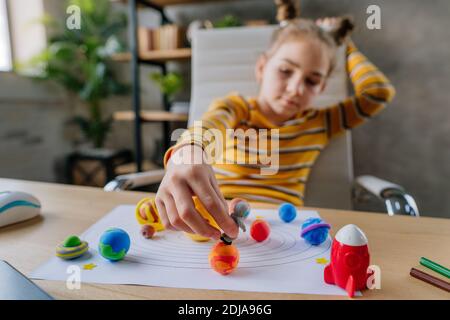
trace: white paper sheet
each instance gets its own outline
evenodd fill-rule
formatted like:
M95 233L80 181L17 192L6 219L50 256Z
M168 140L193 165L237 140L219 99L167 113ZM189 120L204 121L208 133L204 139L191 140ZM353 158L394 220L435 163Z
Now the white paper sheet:
M301 223L309 217L320 217L316 211L298 211L297 217L292 223L284 223L278 216L277 210L253 209L246 222L247 232L241 234L234 243L240 251L240 260L237 270L226 276L221 275L209 268L208 255L214 241L200 243L192 241L181 232L163 231L156 234L153 239L144 239L140 233L140 227L134 216L134 206L124 205L117 207L88 229L80 238L87 241L90 246L89 252L75 260L64 260L54 257L34 271L30 277L37 279L68 281L68 267L75 265L81 267L81 282L90 283L147 285L153 286L185 288L247 291L339 295L346 295L345 291L335 286L324 284L323 277L324 264L319 264L315 259L322 258L329 260L331 243L330 237L319 247L308 245L300 236ZM97 250L99 237L109 227L117 227L127 231L131 239L131 248L123 261L111 262L101 257ZM249 236L250 223L258 216L262 216L271 226L270 238L260 244ZM91 270L84 270L83 266L92 263L97 266Z

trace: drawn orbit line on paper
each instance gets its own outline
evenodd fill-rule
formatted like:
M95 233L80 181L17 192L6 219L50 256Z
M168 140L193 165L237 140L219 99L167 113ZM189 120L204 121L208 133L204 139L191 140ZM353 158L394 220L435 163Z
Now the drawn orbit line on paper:
M240 252L239 268L254 268L278 266L310 259L313 264L315 257L325 254L331 248L331 238L329 237L321 246L315 247L308 244L300 237L300 226L296 223L288 224L278 221L267 220L271 226L271 234L265 242L257 242L250 237L249 232L251 220L246 222L248 229L246 233L241 233L239 237L234 243L238 248ZM132 239L131 248L124 261L152 266L193 269L210 269L207 257L215 241L211 240L207 242L194 242L182 232L168 231L159 232L153 239L144 239L139 233L137 225L130 234Z

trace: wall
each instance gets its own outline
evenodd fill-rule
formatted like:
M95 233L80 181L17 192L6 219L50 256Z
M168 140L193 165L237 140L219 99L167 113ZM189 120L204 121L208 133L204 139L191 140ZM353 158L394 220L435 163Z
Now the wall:
M54 160L69 150L67 143L63 137L63 122L69 110L64 103L62 92L55 87L48 84L38 84L11 73L0 73L0 80L0 162L0 176L5 177L47 181L52 180L54 173L53 168Z
M301 0L303 16L314 17L351 13L359 26L353 37L360 49L387 74L397 88L397 97L387 110L362 127L355 129L353 137L355 175L370 174L401 184L415 197L423 215L450 217L450 198L446 196L450 185L450 112L449 108L450 50L448 40L450 2L446 0L434 0L432 4L417 0L389 0L380 1L358 0ZM21 166L13 161L12 155L7 162L1 157L0 176L21 177L52 182L55 178L51 170L53 158L69 150L70 146L62 136L61 121L70 114L70 107L43 104L30 106L0 103L0 139L3 151L4 141L9 141L8 147L18 159L33 159L27 166ZM275 7L272 0L241 0L199 5L173 6L167 10L168 16L178 22L185 24L194 19L217 19L230 12L246 19L264 18L273 21ZM28 91L48 97L47 92L54 90L31 84L24 84L11 75L6 78L0 74L0 100L13 92L17 98ZM144 108L161 109L161 101L157 90L148 81L147 74L157 69L145 67L141 71ZM108 144L112 146L132 148L132 125L128 123L116 123ZM382 10L382 30L369 31L365 28L366 8L371 4L379 4ZM161 137L161 126L157 124L144 125L145 157L151 157L156 145L155 140ZM129 99L121 98L108 101L108 111L131 108ZM26 138L17 138L25 127L30 137L40 135L41 139L32 149L25 148ZM141 23L151 25L158 24L158 17L153 12L140 13ZM189 65L172 64L169 69L180 70L189 77ZM117 66L124 78L129 79L128 65ZM33 129L37 119L44 124L41 129ZM189 95L187 91L180 95L183 100ZM22 116L17 121L17 116L12 114L20 111Z

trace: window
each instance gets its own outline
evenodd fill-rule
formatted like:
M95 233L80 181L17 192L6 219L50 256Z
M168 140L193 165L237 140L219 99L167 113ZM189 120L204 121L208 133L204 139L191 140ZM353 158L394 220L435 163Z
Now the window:
M12 71L11 47L11 43L9 34L8 15L6 3L6 0L0 0L0 71Z

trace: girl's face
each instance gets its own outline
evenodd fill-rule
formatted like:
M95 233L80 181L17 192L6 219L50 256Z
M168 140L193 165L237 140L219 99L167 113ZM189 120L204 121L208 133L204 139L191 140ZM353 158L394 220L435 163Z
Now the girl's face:
M307 38L299 40L294 40L281 44L279 48L270 56L262 55L258 61L256 67L256 77L260 86L260 90L258 100L263 112L270 116L275 122L283 122L292 118L299 112L303 111L310 106L314 98L324 90L326 84L326 80L330 66L330 59L325 47L319 40Z

